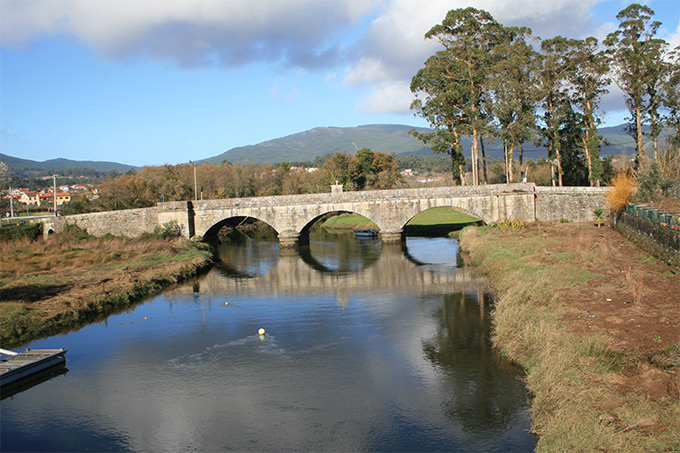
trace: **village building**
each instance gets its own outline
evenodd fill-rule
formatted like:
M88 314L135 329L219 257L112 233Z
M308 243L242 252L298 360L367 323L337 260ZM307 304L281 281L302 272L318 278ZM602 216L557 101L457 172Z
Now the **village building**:
M54 205L54 193L43 193L38 195L38 206L47 205ZM70 194L66 192L56 192L57 205L59 206L66 202L70 202L71 198Z

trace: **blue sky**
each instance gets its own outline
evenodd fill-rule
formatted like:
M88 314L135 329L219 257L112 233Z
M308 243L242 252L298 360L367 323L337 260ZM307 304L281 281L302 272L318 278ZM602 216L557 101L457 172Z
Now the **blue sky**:
M471 6L489 11L503 25L529 25L536 36L604 37L619 26L615 15L632 2L585 0L464 1L447 0L0 0L0 152L11 156L39 161L57 158L113 161L138 166L182 163L214 156L235 147L254 144L318 127L347 127L368 124L427 125L408 109L413 97L408 88L411 78L438 46L422 38L427 30L442 20L449 9ZM658 34L674 46L680 45L680 0L652 0L645 3L655 11L655 19L664 23ZM602 103L605 125L621 124L627 112L615 86Z

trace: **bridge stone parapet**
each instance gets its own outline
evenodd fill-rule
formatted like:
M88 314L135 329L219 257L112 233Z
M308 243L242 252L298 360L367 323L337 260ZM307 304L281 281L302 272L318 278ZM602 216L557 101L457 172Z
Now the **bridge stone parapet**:
M603 187L551 187L535 186L536 200L536 216L535 220L545 222L557 222L562 220L575 221L588 221L594 218L593 211L598 208L606 210L607 206L605 195L610 189Z
M135 237L147 232L151 234L159 223L159 214L161 210L157 207L101 212L55 217L45 222L45 236L52 232L58 233L63 231L67 225L75 225L85 230L91 235L99 237L109 234Z
M606 188L538 187L531 183L476 186L463 186L348 192L335 191L330 193L257 197L161 203L149 208L76 215L55 218L46 228L59 233L66 224L76 224L96 236L108 234L132 236L153 232L156 227L175 221L185 237L208 236L216 233L230 218L251 217L267 223L277 231L282 246L294 245L298 239L319 217L332 212L351 212L363 215L378 226L383 242L400 240L404 226L417 214L430 208L448 206L478 218L489 224L503 219L531 221L590 220L594 209L605 206L604 197Z

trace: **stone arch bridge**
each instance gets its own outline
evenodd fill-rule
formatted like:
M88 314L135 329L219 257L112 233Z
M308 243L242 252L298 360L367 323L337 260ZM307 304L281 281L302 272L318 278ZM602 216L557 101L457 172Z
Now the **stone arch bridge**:
M265 222L275 229L282 247L294 245L316 220L326 214L334 212L351 212L363 215L378 226L382 240L386 242L400 241L405 224L421 211L436 207L448 206L476 217L488 224L504 219L547 222L564 220L573 221L591 220L594 208L605 208L604 195L607 189L586 187L541 187L530 183L475 186L457 186L432 188L342 192L342 186L333 186L331 193L259 197L159 203L155 207L57 217L45 222L45 234L62 231L67 224L75 224L97 237L109 234L135 237L171 222L176 222L185 237L208 236L214 233L230 218L251 217Z

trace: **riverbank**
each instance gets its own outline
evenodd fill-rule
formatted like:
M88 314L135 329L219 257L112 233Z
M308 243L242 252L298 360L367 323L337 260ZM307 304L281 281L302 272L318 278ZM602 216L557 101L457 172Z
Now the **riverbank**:
M677 451L680 446L680 277L668 266L642 251L610 228L568 223L551 225L536 223L526 226L518 223L500 228L486 227L464 229L461 235L461 248L469 254L471 262L487 275L496 293L493 342L501 353L524 367L532 406L532 428L539 436L538 451L594 450L649 451Z
M121 311L175 283L197 274L212 263L212 253L207 247L181 238L165 239L150 237L131 239L116 237L95 239L76 231L55 235L47 241L32 242L27 239L0 242L0 345L4 348L17 348L35 339L78 328L87 323L102 319L112 312Z

